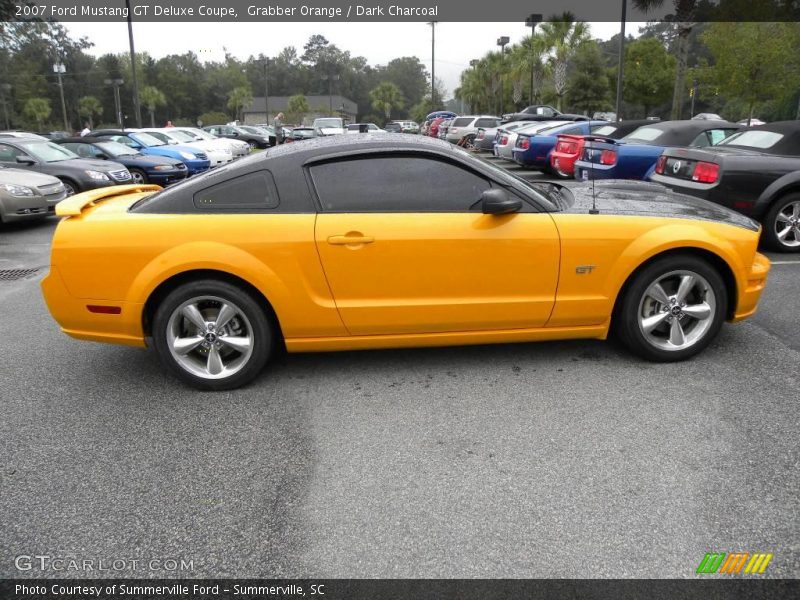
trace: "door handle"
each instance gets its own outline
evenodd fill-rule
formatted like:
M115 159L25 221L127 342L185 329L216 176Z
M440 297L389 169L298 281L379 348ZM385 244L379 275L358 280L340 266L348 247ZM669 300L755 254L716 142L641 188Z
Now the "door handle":
M374 237L370 236L365 236L358 234L350 234L346 235L337 235L328 237L327 242L332 245L352 245L372 243L374 242Z

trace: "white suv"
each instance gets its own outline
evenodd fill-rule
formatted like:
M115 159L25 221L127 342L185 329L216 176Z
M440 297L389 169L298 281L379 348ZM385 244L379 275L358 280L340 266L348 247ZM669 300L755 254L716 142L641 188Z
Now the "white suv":
M446 140L451 142L456 143L466 136L472 134L476 134L479 128L495 128L500 124L501 118L496 116L484 115L478 116L464 116L453 119L449 126L446 136Z

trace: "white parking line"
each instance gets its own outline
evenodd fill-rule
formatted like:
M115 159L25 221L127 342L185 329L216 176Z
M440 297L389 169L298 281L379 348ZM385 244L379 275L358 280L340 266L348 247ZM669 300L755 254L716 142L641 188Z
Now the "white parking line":
M796 261L770 261L772 265L800 265L800 260Z

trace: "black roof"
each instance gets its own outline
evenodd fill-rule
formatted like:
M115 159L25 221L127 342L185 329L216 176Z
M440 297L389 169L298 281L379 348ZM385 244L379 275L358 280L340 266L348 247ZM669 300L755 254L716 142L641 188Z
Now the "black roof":
M729 143L723 144L727 148L743 148L750 149L771 154L788 155L800 155L800 121L796 120L775 122L759 126L744 127L740 132L753 131L765 131L778 133L784 136L774 145L766 148L762 148L736 144L735 138Z
M710 120L678 120L674 121L648 121L640 126L660 130L665 133L651 143L660 146L680 146L688 144L697 135L705 131L721 128L730 129L742 129L742 125L726 121ZM648 143L647 141L637 140L632 140L632 142L639 143Z

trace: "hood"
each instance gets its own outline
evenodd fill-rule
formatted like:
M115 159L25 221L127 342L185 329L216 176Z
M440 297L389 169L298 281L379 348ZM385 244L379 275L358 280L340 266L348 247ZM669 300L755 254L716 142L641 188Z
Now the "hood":
M144 166L173 165L178 164L179 160L167 156L148 154L141 154L136 156L132 155L124 155L111 160L121 161L125 160L137 165Z
M605 214L682 218L717 222L757 231L759 227L757 222L739 213L708 201L674 192L665 186L655 183L621 180L595 181L596 206L601 215ZM564 213L587 213L592 206L593 196L591 183L568 187L574 197L574 204L565 208Z
M93 170L103 172L117 171L127 169L123 164L109 160L100 160L77 158L49 163L45 163L47 166L59 169L63 167L74 168L85 170Z
M52 176L43 174L28 170L9 168L2 168L0 171L0 183L9 184L20 185L28 187L38 187L58 184L61 181Z

